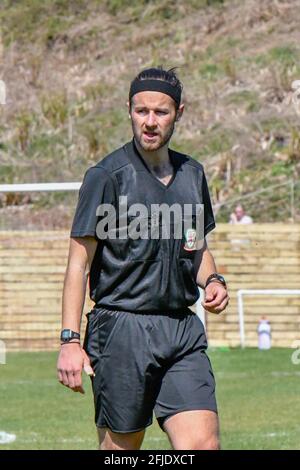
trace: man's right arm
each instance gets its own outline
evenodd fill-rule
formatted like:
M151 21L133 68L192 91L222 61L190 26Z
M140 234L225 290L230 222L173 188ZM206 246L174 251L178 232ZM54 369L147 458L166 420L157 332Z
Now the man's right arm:
M80 238L71 238L70 242L68 262L64 282L62 305L62 329L70 329L79 333L85 298L87 279L97 246L98 241L91 237L84 237ZM74 391L83 393L81 375L83 366L90 366L90 362L88 357L77 340L73 340L75 344L62 344L57 365L58 373L58 378L61 383Z
M70 242L68 263L65 275L62 304L62 329L66 328L78 332L80 331L81 318L84 305L87 281L90 268L97 246L97 241L92 237L83 237L81 238L71 238Z

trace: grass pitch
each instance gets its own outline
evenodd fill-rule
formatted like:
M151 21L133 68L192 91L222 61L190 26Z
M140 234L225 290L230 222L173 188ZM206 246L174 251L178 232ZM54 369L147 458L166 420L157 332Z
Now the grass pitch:
M212 349L208 351L215 373L217 384L217 395L221 426L221 441L223 449L300 449L300 365L294 365L291 360L293 349L274 349L268 351L231 349L232 350ZM93 402L89 378L84 376L85 395L75 394L58 383L56 379L56 367L57 353L8 353L6 365L0 365L0 443L2 431L16 436L15 441L8 444L0 444L0 449L97 449L97 437L93 421L94 417ZM160 429L154 418L154 424L148 428L142 449L171 449L167 437Z

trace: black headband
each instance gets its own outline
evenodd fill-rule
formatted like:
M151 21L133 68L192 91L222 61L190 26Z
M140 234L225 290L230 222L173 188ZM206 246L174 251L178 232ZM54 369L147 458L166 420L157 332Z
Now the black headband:
M157 79L147 79L141 80L135 79L131 84L129 95L129 101L131 101L131 98L136 94L140 92L147 91L155 91L163 93L169 95L175 101L178 106L180 105L181 97L181 89L176 87L165 81Z

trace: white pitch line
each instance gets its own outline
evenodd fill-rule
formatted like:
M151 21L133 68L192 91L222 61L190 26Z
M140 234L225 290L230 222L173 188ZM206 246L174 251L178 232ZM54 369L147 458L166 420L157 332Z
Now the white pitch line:
M0 444L8 444L14 442L16 439L16 435L7 433L4 431L0 431Z

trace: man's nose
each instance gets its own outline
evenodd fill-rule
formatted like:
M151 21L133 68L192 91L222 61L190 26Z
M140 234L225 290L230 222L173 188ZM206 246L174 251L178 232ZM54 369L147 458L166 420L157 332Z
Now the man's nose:
M146 124L148 127L152 127L156 126L156 118L154 112L149 112L149 113L146 118Z

